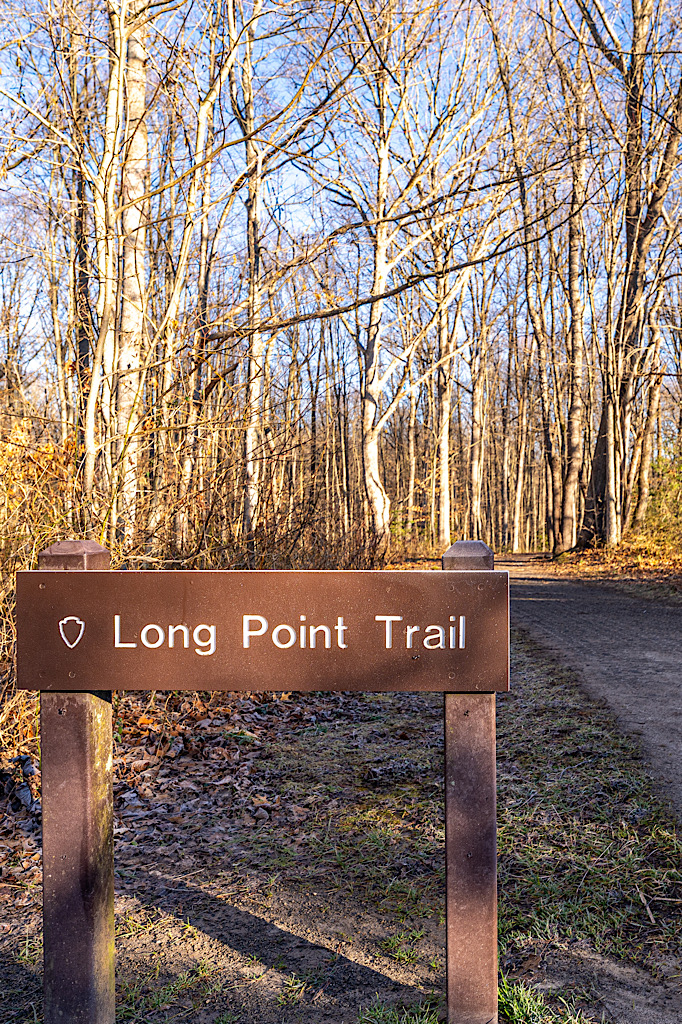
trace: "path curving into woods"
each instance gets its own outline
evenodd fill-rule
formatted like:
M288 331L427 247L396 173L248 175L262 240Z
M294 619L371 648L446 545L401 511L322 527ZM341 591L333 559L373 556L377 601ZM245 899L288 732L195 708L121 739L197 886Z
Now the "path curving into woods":
M511 586L511 625L521 627L579 674L589 697L606 700L624 731L638 739L661 788L661 795L670 801L678 819L682 821L682 607L621 592L608 584L590 583L554 576L551 565L536 556L497 557L496 568L509 570Z

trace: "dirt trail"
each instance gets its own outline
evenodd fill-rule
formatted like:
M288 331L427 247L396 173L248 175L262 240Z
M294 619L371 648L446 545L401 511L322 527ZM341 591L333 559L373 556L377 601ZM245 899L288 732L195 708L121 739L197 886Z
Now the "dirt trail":
M522 627L580 674L586 691L593 698L607 701L623 730L639 739L643 751L661 785L661 794L669 800L679 820L682 820L682 608L624 593L606 584L589 584L556 576L547 562L531 555L496 559L496 568L508 569L511 577L511 624Z

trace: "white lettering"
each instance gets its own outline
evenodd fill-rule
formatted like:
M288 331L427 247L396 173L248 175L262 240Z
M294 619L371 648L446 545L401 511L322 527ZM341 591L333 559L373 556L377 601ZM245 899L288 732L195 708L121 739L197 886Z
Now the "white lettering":
M158 625L154 624L148 624L141 630L141 641L145 647L152 649L156 649L163 645L165 638L164 630ZM157 635L157 639L153 642L149 640L149 631L155 631Z
M264 634L268 628L268 623L267 619L259 615L243 615L243 648L250 648L250 638L253 636L260 636ZM260 625L260 629L251 629L250 624L257 621Z
M344 636L345 632L348 627L344 624L343 617L339 616L337 619L337 625L334 627L337 634L337 644L340 649L347 649L348 645L344 641Z
M465 616L460 616L459 623L459 646L460 650L465 648L466 629L466 621Z
M176 632L181 631L183 635L183 648L189 648L189 628L185 625L180 625L170 626L169 624L168 631L168 644L169 648L174 648Z
M457 633L456 625L450 625L449 630L449 645L450 649L456 649L456 631ZM450 616L450 623L456 623L456 616Z
M121 619L120 615L114 615L114 648L136 648L137 644L134 642L121 642Z
M142 629L140 635L141 644L148 649L155 650L163 646L167 642L169 648L174 649L176 645L176 638L179 633L182 639L181 645L186 650L190 644L190 628L183 624L167 626L167 635L163 627L155 623L148 623ZM200 624L195 627L192 635L195 645L195 651L198 655L207 656L214 654L216 649L216 625ZM119 648L135 648L139 645L135 642L125 642L121 640L121 616L117 614L114 618L114 647ZM258 619L263 627L259 631L248 630L248 623L245 622L245 646L248 646L248 639L250 635L261 635L267 628L267 621L258 616L245 618Z
M315 650L316 646L316 634L320 631L324 632L325 639L324 648L331 648L331 631L329 627L325 625L319 625L321 626L310 627L310 647Z
M379 615L375 615L375 621L381 621L385 622L385 646L387 650L392 648L392 623L402 621L402 616Z
M318 649L318 635L324 638L322 646L326 649L331 649L333 645L333 633L336 632L336 642L339 649L347 649L348 645L345 641L345 635L348 628L342 616L338 616L335 626L323 624L313 626L307 624L307 615L299 615L300 624L295 626L284 623L277 624L271 631L268 620L262 614L243 615L243 648L250 648L252 637L262 636L268 633L274 646L280 649L289 649L297 645L300 649ZM386 625L391 639L391 622ZM399 617L390 617L398 621Z
M406 648L411 649L413 645L413 635L415 632L419 632L421 627L417 626L406 626Z
M214 654L216 647L216 629L215 625L200 624L196 626L193 632L193 640L196 645L195 650L196 654L203 656L208 656ZM202 641L201 634L204 630L208 632L208 639Z
M423 646L428 649L445 649L445 631L444 627L436 625L430 625L426 627L427 633L423 641Z
M280 649L287 649L293 646L296 642L296 631L290 625L284 624L280 624L273 629L272 634L273 643ZM279 635L281 631L288 631L288 640L285 642L280 642Z

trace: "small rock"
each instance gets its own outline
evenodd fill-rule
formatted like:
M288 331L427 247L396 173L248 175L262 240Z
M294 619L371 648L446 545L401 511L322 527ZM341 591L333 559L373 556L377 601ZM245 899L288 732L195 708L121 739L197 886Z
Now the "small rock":
M263 807L259 807L255 813L255 819L263 821L268 820L270 816L268 811Z

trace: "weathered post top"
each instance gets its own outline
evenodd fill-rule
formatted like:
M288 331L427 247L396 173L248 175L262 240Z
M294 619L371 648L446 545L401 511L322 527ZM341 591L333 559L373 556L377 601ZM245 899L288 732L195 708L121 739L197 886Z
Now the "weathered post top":
M105 570L110 568L111 555L107 549L93 540L65 540L53 544L38 555L38 565L41 570Z
M473 541L460 540L451 545L442 557L442 569L447 570L494 570L494 553L485 543L479 540Z

